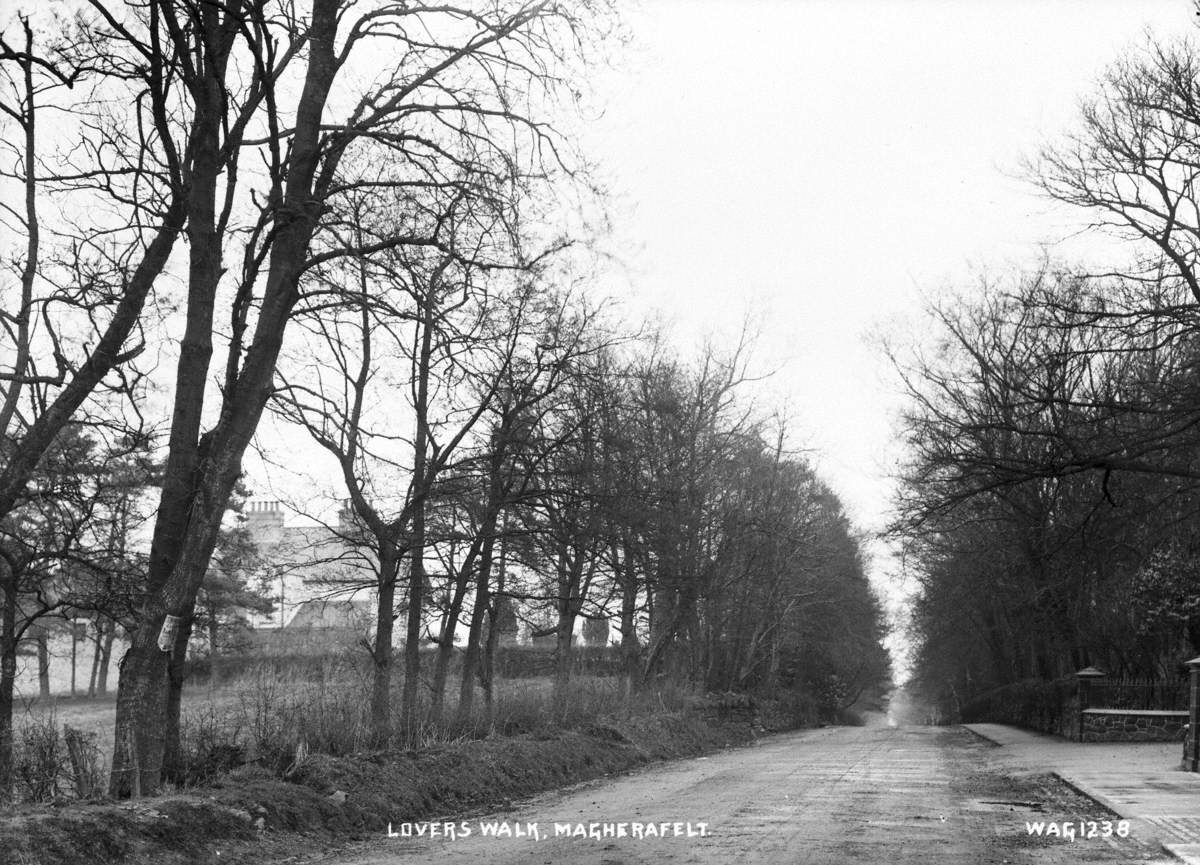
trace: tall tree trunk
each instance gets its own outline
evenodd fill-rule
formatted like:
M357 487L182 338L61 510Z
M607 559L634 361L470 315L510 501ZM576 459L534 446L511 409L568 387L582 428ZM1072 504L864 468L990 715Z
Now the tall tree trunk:
M70 695L74 698L77 694L77 664L78 644L79 640L76 619L70 619L71 651Z
M44 626L37 626L36 639L38 670L39 694L40 698L47 699L51 697L50 672L50 661L48 629Z
M19 407L24 390L20 383L31 361L31 324L34 314L34 288L39 268L40 223L37 211L38 163L36 128L38 93L33 76L35 66L34 33L27 18L22 23L25 36L25 56L16 58L23 72L23 97L21 110L16 118L24 133L21 174L24 189L26 253L20 280L21 284L20 302L14 317L16 326L15 347L11 379L0 402L0 437L9 442L9 426ZM13 345L6 340L6 346Z
M193 626L193 616L189 613L181 622L175 639L167 666L167 674L169 685L167 696L164 743L163 770L164 776L170 779L179 779L182 768L181 717L181 706L184 681L187 677L186 659L189 641Z
M438 636L438 647L431 684L431 718L435 723L440 721L444 715L445 692L449 676L449 670L455 650L454 640L466 592L456 583L449 608Z
M219 630L219 623L214 610L208 617L207 625L209 648L209 684L210 690L217 685L220 661L218 646Z
M495 657L499 639L498 618L503 597L499 592L503 592L503 580L498 578L497 593L493 593L488 611L488 626L482 650L482 655L479 665L479 682L484 701L484 716L487 724L491 725L495 719Z
M472 542L455 576L453 591L439 638L439 645L432 682L431 709L434 721L440 721L443 715L444 700L449 671L450 663L455 651L454 640L469 586L471 577L483 540L483 530Z
M180 347L167 460L151 550L149 590L154 592L165 583L176 563L196 491L195 477L202 458L201 427L213 347L212 334L217 291L222 272L222 234L217 225L217 186L223 163L220 138L224 95L223 80L228 47L218 36L220 6L202 7L201 68L206 70L197 87L191 146L192 155L187 230L190 253L186 325ZM190 612L185 627L180 626L168 665L168 687L165 747L170 754L178 755L182 690L185 677L182 668L191 631Z
M507 549L505 540L508 536L508 512L504 517L504 528L502 536L497 541L500 545L499 566L497 571L496 588L491 597L488 607L489 623L480 666L480 680L485 702L485 714L488 725L493 724L495 719L495 657L499 639L500 630L498 626L501 606L506 601ZM489 570L490 572L492 555L489 550Z
M430 480L427 476L429 439L428 416L434 328L434 311L438 286L435 276L426 287L422 305L420 342L416 362L416 388L415 401L416 428L414 441L412 542L405 650L405 676L402 694L402 706L405 726L411 735L417 721L417 706L420 671L420 643L424 597L425 569L424 564L427 497Z
M372 736L377 747L385 746L391 737L391 695L392 681L391 672L393 656L392 646L394 622L395 588L399 563L389 540L380 541L379 562L380 572L376 616L376 634L372 653L373 671L371 705L371 718Z
M149 632L157 633L162 623L162 614L152 620L148 619L132 634L132 643L120 663L117 699L117 718L114 735L114 752L109 794L117 797L149 795L158 789L165 748L166 705L168 693L165 682L168 654L158 649L148 636Z
M215 546L222 517L241 469L241 461L272 391L274 374L288 318L298 299L298 284L319 214L320 196L314 192L314 179L321 154L320 127L325 102L336 71L334 48L338 0L314 0L308 39L308 68L296 112L281 211L289 218L277 224L253 339L239 369L227 379L219 418L200 446L206 457L197 464L194 495L176 561L164 583L146 598L121 669L110 790L114 797L154 793L160 783L167 722L167 662L174 647L161 632L167 616L189 618ZM235 370L240 352L231 355L230 370ZM335 159L326 168L333 172Z
M96 697L96 684L104 635L102 622L98 616L94 621L96 629L96 633L93 639L93 643L92 660L89 677L88 692L88 698Z
M0 801L7 802L12 798L14 780L13 773L13 729L14 689L17 663L16 596L14 581L7 565L0 560L0 578L7 577L0 586L0 655Z
M614 545L613 555L614 567L618 575L621 594L621 604L620 621L621 639L620 648L625 689L628 696L638 686L641 646L637 636L636 619L638 584L631 557L627 544L623 562L619 564L619 553Z
M457 712L460 723L468 722L473 708L475 683L477 679L484 685L490 703L490 668L496 640L494 616L488 590L496 539L496 532L506 492L501 475L507 452L506 435L495 436L488 463L488 481L483 520L461 573L461 580L456 589L456 617L461 613L462 599L458 590L464 595L469 584L470 566L476 556L479 564L474 603L460 678L459 706ZM484 636L485 614L491 617L492 626ZM486 651L485 642L492 647L490 652Z
M494 531L485 536L480 552L478 573L471 619L464 656L457 713L460 725L468 723L472 714L477 680L487 682L482 673L481 659L484 640L484 626L490 615L491 602L490 595L491 570L495 538ZM496 629L493 627L489 629L489 638Z
M688 620L689 648L689 682L693 689L703 684L704 655L704 637L702 624L698 607L692 606Z
M555 634L556 640L555 674L553 686L552 699L554 705L560 708L565 708L573 660L573 632L575 617L569 612L560 617Z
M424 553L424 504L419 504L414 510L412 539L413 545L410 555L410 572L404 658L405 662L405 673L402 691L402 710L405 733L410 738L415 735L418 723L418 689L421 663L420 644L425 582Z
M552 699L554 705L560 709L565 709L573 659L573 644L574 628L579 606L579 591L582 579L583 553L577 546L560 566L566 570L564 577L560 577L557 604L558 620L556 630L556 660Z
M190 629L194 602L215 546L225 505L240 473L240 453L245 446L241 439L213 454L214 470L198 501L210 502L209 508L194 508L189 523L187 541L174 571L165 585L146 600L120 669L110 794L117 797L152 795L160 785L169 731L168 702L181 688L172 688L169 679L173 654L186 650L186 642L178 639L180 629ZM246 430L244 442L249 443L250 431Z
M650 647L645 663L645 668L642 674L642 683L647 684L657 676L667 666L671 654L670 647L675 638L682 619L681 600L676 593L664 588L660 588L654 591L653 615L651 619Z
M115 620L107 629L104 638L98 674L97 689L97 695L106 695L108 691L108 678L111 656L117 628Z

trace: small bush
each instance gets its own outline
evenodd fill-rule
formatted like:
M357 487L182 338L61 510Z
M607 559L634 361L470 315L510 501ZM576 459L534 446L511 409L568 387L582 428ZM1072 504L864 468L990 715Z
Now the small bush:
M165 777L180 787L205 784L245 762L245 749L237 719L219 716L215 707L207 706L199 711L186 713L180 721L180 749L178 758L174 765L166 767Z
M253 675L241 681L234 704L218 708L211 705L185 715L181 722L179 759L170 772L170 779L181 787L209 784L218 776L246 764L255 763L278 775L286 774L310 752L339 756L369 750L369 696L360 681L339 681L327 676L309 682L275 676L261 667Z
M70 763L70 778L76 796L81 799L91 798L102 789L102 769L99 748L96 741L96 734L90 734L64 724L63 737Z
M66 750L61 739L54 714L50 713L44 718L27 720L20 727L14 750L14 773L17 783L18 797L30 802L51 802L60 798L62 794L60 783L67 773Z

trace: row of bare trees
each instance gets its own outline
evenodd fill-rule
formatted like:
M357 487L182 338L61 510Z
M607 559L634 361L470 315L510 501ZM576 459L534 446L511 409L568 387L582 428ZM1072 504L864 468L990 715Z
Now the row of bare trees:
M794 687L833 696L824 703L837 709L888 678L879 607L866 579L860 546L836 499L784 444L786 433L748 411L747 346L724 358L711 348L695 363L674 358L655 337L626 335L578 293L562 290L571 280L546 260L517 269L477 269L440 254L389 253L316 277L324 287L319 314L297 316L306 338L283 364L273 409L302 428L336 461L353 518L338 533L372 577L368 586L339 577L333 588L374 592L372 723L379 741L419 730L427 699L435 720L443 717L452 668L463 669L454 711L459 722L469 722L480 692L488 715L494 706L494 658L505 618L519 612L535 635L555 640L555 700L567 699L577 634L586 622L614 623L630 690L669 680L717 690ZM398 719L391 707L396 611L403 611L403 671ZM422 669L422 646L436 645L432 671Z
M1047 197L1086 210L1092 224L1121 241L1118 266L1065 266L1052 263L1015 275L984 277L972 292L930 306L935 341L919 349L892 354L910 399L901 424L912 455L901 480L894 533L903 540L921 588L914 610L918 679L932 699L951 708L992 688L1027 678L1054 679L1090 664L1118 673L1168 677L1200 650L1200 578L1194 564L1200 544L1200 388L1200 284L1197 263L1200 203L1194 186L1200 164L1200 54L1190 38L1169 43L1151 40L1109 67L1095 94L1083 101L1077 129L1028 162L1031 176Z
M551 103L610 25L605 3L506 2L481 4L351 3L317 0L301 6L270 0L239 0L202 4L92 0L67 19L30 7L0 45L6 122L5 203L5 225L18 239L12 283L5 279L0 522L3 526L4 645L15 643L18 595L25 595L22 519L44 500L38 482L73 428L101 454L139 447L161 429L163 467L156 478L153 538L132 602L132 648L122 660L111 790L119 796L156 790L178 721L183 662L196 603L250 439L275 388L275 369L293 317L320 314L321 282L313 277L341 261L384 253L440 255L455 271L527 265L521 258L492 259L491 233L518 232L513 202L536 200L570 165L570 147L552 127ZM5 777L12 743L8 712L0 729L0 777ZM158 398L159 368L174 370L169 406ZM10 706L14 656L4 658L4 706ZM379 215L365 235L358 215L366 208Z

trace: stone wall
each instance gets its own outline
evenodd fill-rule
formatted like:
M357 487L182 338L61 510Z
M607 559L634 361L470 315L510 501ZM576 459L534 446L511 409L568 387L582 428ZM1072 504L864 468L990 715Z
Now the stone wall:
M1115 741L1146 742L1179 741L1183 735L1183 730L1188 721L1188 711L1101 709L1086 709L1081 712L1081 740L1085 742L1104 742Z

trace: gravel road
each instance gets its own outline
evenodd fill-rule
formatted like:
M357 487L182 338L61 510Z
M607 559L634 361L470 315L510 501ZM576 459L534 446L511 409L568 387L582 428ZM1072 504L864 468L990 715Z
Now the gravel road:
M500 865L591 865L761 863L892 863L972 865L976 863L1164 863L1172 861L1151 838L1115 837L1120 826L1102 808L1049 776L1010 777L994 762L988 745L961 728L880 727L833 727L768 737L756 745L697 759L655 766L631 775L599 781L523 803L506 812L455 819L453 824L392 826L393 837L383 837L319 861L344 865L413 865L417 863L496 863ZM1094 831L1102 836L1105 818L1114 821L1113 836L1070 840L1061 836L1064 822L1077 832L1080 821L1098 821ZM1060 835L1031 838L1026 823L1056 823Z

